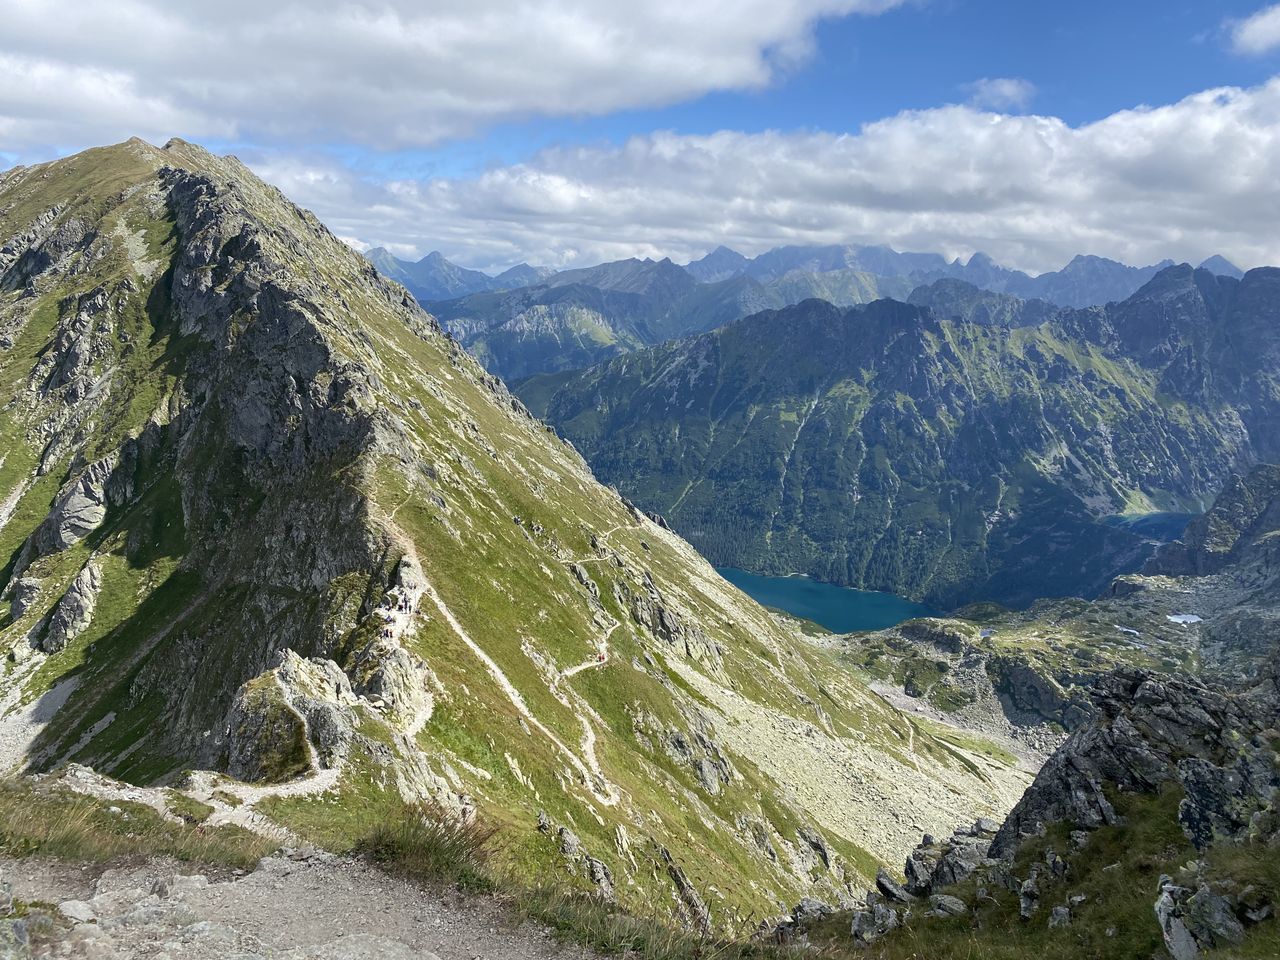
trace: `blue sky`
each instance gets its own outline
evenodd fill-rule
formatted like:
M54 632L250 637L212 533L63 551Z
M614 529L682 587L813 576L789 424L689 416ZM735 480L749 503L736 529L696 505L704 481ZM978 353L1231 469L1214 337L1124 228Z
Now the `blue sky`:
M1214 86L1256 86L1280 71L1280 54L1245 58L1233 52L1228 24L1260 10L1257 0L1223 0L1194 3L1183 0L1077 0L1073 4L1023 0L921 0L874 17L846 16L816 23L813 55L762 90L717 92L658 109L617 111L603 116L542 118L501 124L479 136L449 142L432 149L391 152L335 145L332 151L356 167L396 178L472 174L493 165L516 163L549 146L567 143L621 143L631 136L657 130L700 135L727 128L749 132L806 129L847 131L906 110L921 110L971 99L969 85L983 78L1021 78L1036 87L1026 111L1051 114L1077 126L1141 104L1162 105Z
M466 265L496 270L522 259L560 266L633 255L690 258L722 242L751 253L786 242L881 242L964 257L979 249L1034 273L1086 251L1141 263L1225 254L1245 266L1280 260L1280 80L1280 5L1254 0L1209 3L1081 0L1071 4L1004 0L655 0L629 7L607 0L292 0L264 6L256 0L124 0L92 6L74 0L13 0L0 46L0 157L28 163L137 134L158 143L176 135L239 155L357 246L384 245L409 258L437 249Z

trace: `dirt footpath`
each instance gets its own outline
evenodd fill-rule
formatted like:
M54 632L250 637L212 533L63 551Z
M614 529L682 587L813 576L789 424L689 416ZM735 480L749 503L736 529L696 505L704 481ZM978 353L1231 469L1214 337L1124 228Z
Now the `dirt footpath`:
M492 900L445 891L425 891L360 862L312 851L271 856L249 875L191 876L192 867L163 861L106 869L45 860L0 860L0 867L17 900L47 904L59 916L56 925L31 925L33 958L84 958L88 960L408 960L588 960L587 952L557 943L542 928L512 920L504 908Z

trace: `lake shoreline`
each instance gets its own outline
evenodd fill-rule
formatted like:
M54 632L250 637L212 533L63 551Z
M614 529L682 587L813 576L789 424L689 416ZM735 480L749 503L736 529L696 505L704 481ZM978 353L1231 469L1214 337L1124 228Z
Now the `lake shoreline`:
M861 590L822 582L798 573L781 576L770 576L755 574L732 567L719 567L718 571L726 580L764 606L777 609L792 616L811 621L836 634L873 631L889 628L907 620L928 616L935 616L939 613L926 606L889 593Z

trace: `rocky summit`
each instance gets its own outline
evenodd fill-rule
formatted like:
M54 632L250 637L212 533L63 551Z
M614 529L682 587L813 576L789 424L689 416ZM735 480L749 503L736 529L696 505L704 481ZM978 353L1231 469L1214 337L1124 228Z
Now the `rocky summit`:
M0 768L28 772L93 769L63 786L199 820L210 832L228 825L347 850L414 803L504 830L503 863L521 877L546 877L671 921L717 931L787 909L806 895L841 904L925 831L1008 811L1030 775L977 743L960 747L885 703L836 661L729 586L689 545L594 478L584 461L459 347L407 293L239 163L176 140L159 149L137 140L0 176L0 588L5 614L0 639Z

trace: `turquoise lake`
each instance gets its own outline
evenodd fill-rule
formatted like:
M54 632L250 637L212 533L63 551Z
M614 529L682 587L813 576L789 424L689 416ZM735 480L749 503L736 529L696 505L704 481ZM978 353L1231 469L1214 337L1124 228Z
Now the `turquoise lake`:
M864 591L819 582L802 576L778 577L756 575L732 568L718 568L718 572L727 580L759 603L812 621L836 633L844 633L883 629L916 617L936 615L930 608L890 594Z

